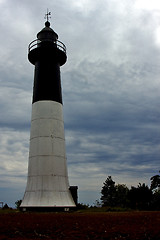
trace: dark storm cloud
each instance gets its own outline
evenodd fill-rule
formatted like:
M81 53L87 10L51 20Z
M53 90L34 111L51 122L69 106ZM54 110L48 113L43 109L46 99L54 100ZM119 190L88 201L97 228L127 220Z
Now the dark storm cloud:
M154 72L158 72L157 65L153 67L148 64L149 68L142 62L141 64L127 63L120 66L115 65L108 62L99 64L85 62L84 66L82 63L77 68L77 74L74 78L74 71L65 75L68 81L68 85L64 82L68 91L64 91L64 98L65 120L67 143L68 159L69 165L75 166L74 170L76 173L73 181L77 178L79 169L84 168L87 163L88 178L99 176L99 172L103 175L109 175L120 176L119 179L123 179L133 176L134 180L127 182L131 185L134 185L133 181L138 183L140 175L145 177L151 174L152 168L158 168L159 164L159 120L160 114L158 105L159 99L159 92L157 86L157 77ZM83 174L84 179L85 172L79 174ZM97 170L93 169L97 166ZM150 81L154 77L155 79ZM74 86L71 88L68 86ZM74 105L70 104L74 102Z

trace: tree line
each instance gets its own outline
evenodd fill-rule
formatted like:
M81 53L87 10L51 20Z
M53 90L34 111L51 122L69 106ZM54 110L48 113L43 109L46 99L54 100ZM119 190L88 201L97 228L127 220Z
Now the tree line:
M130 190L125 184L115 184L115 182L110 175L109 175L103 184L103 186L101 192L101 203L103 207L115 207L128 208L142 210L160 210L160 175L156 175L150 178L151 182L151 186L149 188L144 182L143 184L139 183L137 187L131 186Z
M116 184L113 180L111 176L108 176L104 183L103 184L101 191L101 196L100 201L96 199L95 205L91 206L90 207L96 207L119 208L128 209L128 208L138 210L160 210L160 175L156 175L150 178L151 182L151 186L149 188L144 182L143 184L139 183L137 187L131 186L130 190L125 184ZM89 205L78 203L77 205L77 209L83 209L90 208ZM20 204L21 204L22 200L18 200L15 202L16 208L19 208Z

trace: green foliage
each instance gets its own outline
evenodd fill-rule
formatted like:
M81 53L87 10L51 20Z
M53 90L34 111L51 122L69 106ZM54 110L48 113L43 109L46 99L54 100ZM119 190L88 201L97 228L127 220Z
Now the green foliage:
M160 176L158 175L156 175L150 178L151 182L151 190L155 190L159 188L160 188ZM159 170L159 172L160 172L160 171Z
M137 187L132 186L131 189L127 189L129 188L124 184L120 184L116 185L111 176L108 176L106 180L103 184L103 186L101 192L101 197L102 205L103 207L107 207L109 209L121 208L123 209L128 208L142 210L160 210L160 176L156 175L151 178L151 185L150 189L144 182L143 184L139 183Z
M102 205L104 206L108 206L113 207L117 206L122 207L126 207L128 200L127 198L128 192L129 191L126 185L122 184L115 185L115 182L113 181L111 176L108 176L108 177L104 183L104 187L103 185L101 192L102 196L101 195Z
M119 184L117 185L116 186L116 206L118 206L124 208L127 206L128 202L128 194L129 190L127 186L124 184Z
M6 204L5 204L2 209L5 210L9 209L9 206Z
M22 202L22 200L17 200L15 203L16 208L19 209L20 206Z
M103 206L115 206L115 201L116 191L115 182L113 181L111 176L108 176L108 177L104 183L103 182L104 186L102 187L101 194L102 194L101 198Z
M139 186L138 184L137 188L132 186L130 190L128 195L129 203L130 207L135 209L146 210L150 209L151 205L152 194L152 190L144 183L143 184L139 183Z
M103 184L101 191L101 196L100 200L102 201L96 200L96 202L90 207L86 205L80 204L79 205L79 209L81 209L89 211L100 211L104 212L113 211L130 211L131 209L138 210L160 210L160 175L156 175L152 177L151 178L151 185L150 189L144 182L143 184L139 183L137 187L132 186L130 189L124 184L118 184L116 185L114 180L109 175Z
M96 200L92 207L97 208L101 208L102 206L102 205L101 201L97 200Z
M83 209L88 209L89 207L90 206L82 203L78 203L77 206L77 210L83 210L81 209L85 210Z
M152 210L160 210L160 175L154 175L154 176L150 178L151 182L151 186L150 189L151 189L153 193L152 197L151 206ZM160 174L160 171L159 172Z
M151 204L153 210L160 210L160 190L155 190L157 191L154 191Z

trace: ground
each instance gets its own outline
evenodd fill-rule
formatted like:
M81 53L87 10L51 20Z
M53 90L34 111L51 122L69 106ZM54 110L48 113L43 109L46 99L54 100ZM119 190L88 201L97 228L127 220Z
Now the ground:
M8 212L2 211L0 214L0 240L17 240L38 239L36 240L45 239L52 239L56 240L63 239L74 240L79 239L88 240L86 239L109 240L160 240L160 212L123 212L89 213L85 212L65 213L30 213Z

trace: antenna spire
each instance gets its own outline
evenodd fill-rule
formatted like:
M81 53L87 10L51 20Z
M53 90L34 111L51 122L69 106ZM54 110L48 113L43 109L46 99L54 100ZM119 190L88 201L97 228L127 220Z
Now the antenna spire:
M49 19L50 17L51 19L51 12L48 11L48 7L47 9L47 13L45 15L45 20L46 18L48 23Z

